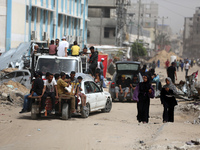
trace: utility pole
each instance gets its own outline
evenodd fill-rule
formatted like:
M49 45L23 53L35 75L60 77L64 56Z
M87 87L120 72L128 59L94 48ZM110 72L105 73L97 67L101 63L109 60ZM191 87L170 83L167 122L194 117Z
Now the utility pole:
M102 26L103 12L103 8L101 8L101 14L100 27L100 34L99 45L103 44L102 43Z
M141 4L141 0L139 0L139 6L138 19L138 24L137 37L137 42L138 42L140 34L140 31L139 33L140 29L140 17L141 13L140 10Z
M162 39L161 46L162 50L165 49L164 40L164 20L167 19L168 19L168 17L164 17L163 15L162 20Z
M154 22L154 29L155 29L154 33L155 35L155 39L154 44L155 42L154 51L158 50L157 49L157 19L155 19Z
M124 31L125 26L126 28L126 16L127 6L131 5L130 4L130 1L128 0L116 0L116 8L117 22L116 29L115 33L116 31L115 37L116 35L116 44L114 45L119 46L121 47L125 38Z

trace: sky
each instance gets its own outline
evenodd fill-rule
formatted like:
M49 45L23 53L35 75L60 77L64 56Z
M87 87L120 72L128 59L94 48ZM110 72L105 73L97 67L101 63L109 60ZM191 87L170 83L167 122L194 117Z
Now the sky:
M167 20L166 18L164 24L169 24L172 29L173 33L178 33L182 27L183 30L184 22L184 18L187 17L192 17L195 12L196 7L200 7L200 0L141 0L142 3L150 3L151 1L155 2L159 4L159 17L163 17L164 16L165 18L169 17L168 18ZM132 0L132 2L136 2L139 0ZM160 18L158 23L161 24L161 20Z

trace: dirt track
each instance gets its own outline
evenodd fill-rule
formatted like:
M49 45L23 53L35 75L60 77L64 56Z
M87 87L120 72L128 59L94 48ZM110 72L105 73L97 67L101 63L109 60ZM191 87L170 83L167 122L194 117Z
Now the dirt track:
M174 149L174 146L180 147L184 145L186 141L200 139L200 125L196 125L185 122L193 117L183 115L179 112L175 111L175 123L170 123L162 124L162 113L163 109L159 99L152 99L150 109L150 124L138 124L136 117L137 112L136 107L136 103L113 103L113 110L109 113L103 113L99 112L93 113L86 120L78 117L67 121L64 121L58 118L43 118L39 120L31 120L30 113L19 115L20 107L15 108L11 107L0 107L0 150L17 150L32 149L30 150L44 149L55 150L53 149L74 150L82 149L89 150L137 150L139 149L164 150L168 148ZM178 75L180 80L183 74L179 72ZM158 72L160 71L165 72L165 69L159 69ZM194 149L200 149L200 147L194 147ZM196 70L197 68L192 69Z

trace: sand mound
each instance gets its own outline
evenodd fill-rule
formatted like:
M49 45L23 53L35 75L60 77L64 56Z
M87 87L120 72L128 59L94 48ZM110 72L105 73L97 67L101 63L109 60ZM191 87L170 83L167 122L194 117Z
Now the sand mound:
M17 82L15 82L11 80L6 83L3 84L6 85L11 85L15 88L13 89L16 89L21 92L24 93L29 93L29 89L28 89L24 86Z
M148 63L152 63L153 61L157 62L158 58L160 60L160 64L163 68L165 66L165 62L167 61L168 58L170 60L171 55L172 56L176 56L177 58L177 60L183 59L178 56L173 52L169 52L169 53L164 50L162 51L161 51L158 53L152 58L148 61Z

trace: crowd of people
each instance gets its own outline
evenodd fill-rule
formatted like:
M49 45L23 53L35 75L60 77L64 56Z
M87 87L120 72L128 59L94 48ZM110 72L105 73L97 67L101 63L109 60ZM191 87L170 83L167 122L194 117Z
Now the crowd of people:
M44 114L46 110L45 107L46 98L50 96L52 107L51 114L55 114L55 100L59 98L59 96L64 96L69 98L70 100L70 104L71 112L72 114L76 114L76 109L77 105L76 104L78 99L82 100L81 101L82 109L86 110L86 95L82 92L81 83L83 79L81 76L75 77L76 72L72 71L69 75L62 72L60 74L56 74L54 75L48 72L46 73L45 78L46 79L42 79L42 75L44 75L40 72L35 72L34 78L32 82L32 88L30 92L30 94L24 96L24 100L23 109L18 113L22 113L29 112L31 108L32 102L31 98L36 97L41 98L41 114ZM72 83L76 86L75 91L76 92L72 94L70 93L74 90L71 89L75 87L71 87ZM76 97L78 98L76 100L75 96Z

